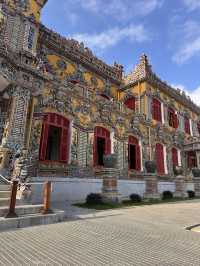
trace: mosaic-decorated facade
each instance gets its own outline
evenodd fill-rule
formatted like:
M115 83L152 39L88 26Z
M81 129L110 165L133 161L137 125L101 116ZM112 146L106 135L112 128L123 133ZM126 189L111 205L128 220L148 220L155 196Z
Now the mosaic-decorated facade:
M200 166L200 110L183 91L173 88L159 78L153 71L146 55L142 55L134 70L128 76L124 75L122 66L116 63L112 66L107 65L95 56L90 49L73 39L67 39L50 30L40 23L40 12L47 1L43 0L0 0L0 167L1 171L11 169L12 161L18 151L22 154L30 175L35 176L89 176L94 177L97 169L103 167L103 154L117 153L117 165L121 178L141 178L145 172L145 162L149 160L156 160L158 175L166 179L173 177L173 166L183 166L186 178L190 178L191 168Z

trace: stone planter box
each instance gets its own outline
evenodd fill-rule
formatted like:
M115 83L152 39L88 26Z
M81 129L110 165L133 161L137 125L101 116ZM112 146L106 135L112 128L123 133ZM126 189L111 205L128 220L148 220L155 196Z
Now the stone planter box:
M192 173L194 177L200 177L200 169L198 168L192 168Z
M173 171L176 176L184 174L183 173L183 168L180 166L175 166L174 168L173 166Z

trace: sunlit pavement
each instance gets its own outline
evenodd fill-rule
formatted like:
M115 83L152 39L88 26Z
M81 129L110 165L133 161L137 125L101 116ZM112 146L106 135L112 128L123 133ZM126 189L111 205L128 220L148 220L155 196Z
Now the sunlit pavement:
M186 227L200 223L200 200L195 200L186 202L167 204L163 204L122 209L110 211L98 212L89 211L82 212L81 217L77 216L78 210L74 212L75 220L70 213L70 220L63 223L44 226L40 226L12 231L0 233L0 265L107 265L141 265L162 266L169 265L173 266L178 265L184 266L195 265L200 265L200 234L196 232L192 232L185 229Z

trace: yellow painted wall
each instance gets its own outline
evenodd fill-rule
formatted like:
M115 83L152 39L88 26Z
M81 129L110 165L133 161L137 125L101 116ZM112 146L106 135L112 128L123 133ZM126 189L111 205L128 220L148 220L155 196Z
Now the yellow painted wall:
M56 55L48 55L47 58L50 64L50 66L51 64L58 75L61 79L67 76L68 75L69 75L73 74L76 70L76 65L68 60L62 58ZM61 60L65 61L66 65L67 66L65 70L63 71L60 69L59 68L57 64L59 60Z

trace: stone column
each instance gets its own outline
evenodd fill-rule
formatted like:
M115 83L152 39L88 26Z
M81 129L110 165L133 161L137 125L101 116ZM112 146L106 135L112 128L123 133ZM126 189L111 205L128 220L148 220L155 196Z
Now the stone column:
M102 196L103 202L108 203L118 203L120 200L120 196L118 192L118 170L113 168L105 168L101 170L96 174L102 177L103 177Z
M195 192L195 196L200 197L200 176L198 177L193 177L194 187Z
M175 190L174 197L181 198L186 198L187 196L187 194L185 190L185 183L184 176L180 175L177 175L175 178Z
M158 192L158 182L157 175L153 173L154 174L148 173L146 174L145 174L144 178L146 182L146 187L145 191L144 198L149 199L160 199L160 194Z

